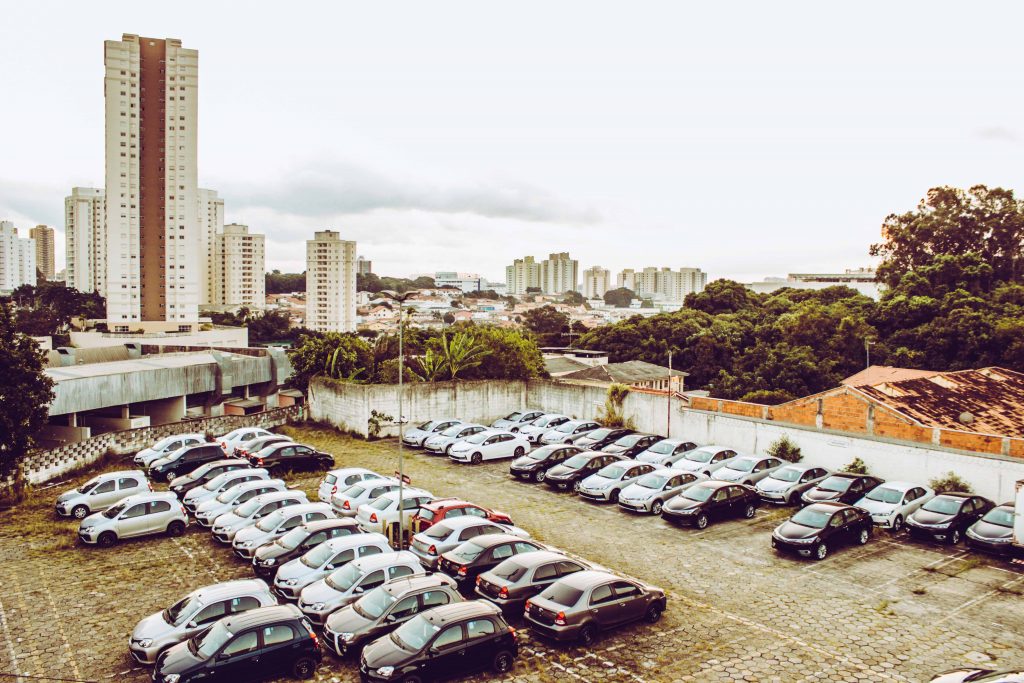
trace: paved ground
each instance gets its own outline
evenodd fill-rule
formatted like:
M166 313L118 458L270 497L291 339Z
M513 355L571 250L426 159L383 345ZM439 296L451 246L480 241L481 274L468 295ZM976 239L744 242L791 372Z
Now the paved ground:
M535 641L526 631L520 658L509 681L922 681L935 671L967 663L1006 665L1024 659L1024 575L1017 566L968 554L963 548L932 547L879 533L867 547L845 548L818 564L777 555L769 548L769 531L788 512L762 509L754 519L719 523L702 532L670 527L660 520L636 516L507 478L507 461L470 468L418 453L405 460L414 484L440 495L457 495L507 512L535 537L596 562L663 587L669 593L669 609L659 625L637 625L605 636L590 650ZM156 538L129 542L107 551L75 545L75 523L54 521L51 508L57 489L40 492L17 509L0 513L0 673L88 680L145 681L149 672L135 665L127 653L127 637L138 618L163 608L196 586L250 574L248 568L196 527L180 539ZM304 430L301 438L335 454L340 464L364 465L386 474L397 469L394 442L367 444L326 431ZM319 681L349 681L357 679L354 665L326 655ZM312 493L319 476L306 476L293 482Z

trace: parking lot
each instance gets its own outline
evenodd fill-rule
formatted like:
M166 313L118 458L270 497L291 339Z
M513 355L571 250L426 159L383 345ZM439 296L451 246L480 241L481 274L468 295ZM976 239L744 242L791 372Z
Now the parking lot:
M994 666L1020 663L1024 652L1024 574L1020 566L969 553L962 547L929 546L879 532L868 545L842 548L820 563L775 554L769 546L769 531L792 511L762 508L753 519L719 522L702 531L672 527L658 519L629 514L508 478L506 460L471 467L407 450L406 471L414 484L440 496L457 496L506 512L535 538L599 564L664 588L669 594L668 612L656 626L640 624L604 636L589 650L534 640L519 619L521 655L508 681L921 681L940 670L963 664ZM251 575L251 571L194 524L183 538L154 538L124 543L108 550L78 546L74 538L77 522L55 521L51 507L57 494L82 480L83 476L58 488L34 493L29 501L0 515L0 674L82 680L148 681L148 672L127 655L127 637L139 618L163 608L197 586ZM335 455L339 466L364 466L388 475L397 469L397 444L393 441L366 443L329 430L292 429L292 437ZM349 681L358 679L355 665L326 654L317 681ZM314 499L319 473L290 479Z

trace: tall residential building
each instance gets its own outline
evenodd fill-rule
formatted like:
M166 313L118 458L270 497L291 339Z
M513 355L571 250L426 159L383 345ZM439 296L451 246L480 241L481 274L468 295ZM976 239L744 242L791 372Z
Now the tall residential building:
M372 261L368 260L361 256L357 257L357 275L367 275L372 274Z
M602 298L606 292L610 289L611 279L611 274L609 270L600 266L594 266L583 271L582 276L582 292L583 296L589 299L598 298Z
M74 187L69 196L65 198L65 229L66 285L85 293L98 292L105 297L106 269L106 210L105 193L103 189Z
M505 283L509 296L522 296L531 287L540 287L540 264L535 261L532 256L524 256L513 261L511 266L505 266Z
M44 225L38 225L31 229L29 234L31 239L35 240L36 252L36 267L42 274L45 279L49 281L53 280L55 276L55 260L54 231L51 227Z
M675 271L669 268L646 267L639 271L632 269L626 269L620 272L617 279L618 287L626 287L639 296L672 302L682 302L687 294L703 291L707 281L707 274L698 268L681 268Z
M578 284L578 261L570 258L568 252L550 254L548 258L541 263L541 289L544 294L559 295L569 291L576 291Z
M199 188L197 192L198 203L199 237L198 245L199 251L199 262L201 270L200 283L200 304L211 304L216 302L218 297L217 281L220 265L216 257L218 235L224 230L224 200L218 197L217 191Z
M222 232L215 236L215 257L216 269L214 299L212 303L224 306L243 306L253 309L263 309L265 305L265 237L261 234L249 234L247 225L229 224L224 226Z
M17 229L11 221L0 221L0 292L8 294L22 285L27 284L35 286L37 282L36 273L36 247L34 239L18 237Z
M354 332L356 328L356 242L343 240L338 232L328 230L315 233L314 239L307 242L306 295L306 327L316 331L331 332Z
M183 48L180 40L147 38L125 33L121 41L105 41L105 148L107 307L108 324L115 333L141 328L156 331L193 330L197 324L201 285L199 206L197 180L197 129L198 51Z

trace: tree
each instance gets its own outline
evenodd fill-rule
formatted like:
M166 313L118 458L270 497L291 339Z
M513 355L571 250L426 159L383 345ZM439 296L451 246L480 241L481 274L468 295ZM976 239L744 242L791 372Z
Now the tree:
M416 358L416 363L418 367L418 375L423 381L432 382L441 379L447 367L447 362L444 356L436 352L434 348L427 348L425 353Z
M586 303L585 297L580 293L576 291L568 291L563 296L563 302L570 305L582 305Z
M463 375L463 379L494 379L521 380L548 377L542 355L533 337L518 330L486 326L477 326L470 323L458 323L457 327L470 331L478 344L489 351L478 366L466 370Z
M722 279L713 281L707 285L703 291L689 294L685 297L684 304L687 308L691 308L713 314L726 313L733 313L750 308L757 302L757 296L740 283L729 280Z
M265 274L265 290L267 294L274 294L298 292L304 292L306 288L306 273L282 273L277 269Z
M490 352L487 348L477 342L471 334L461 331L451 335L445 334L440 335L440 349L451 380L457 379L459 373L465 370L479 366L483 360Z
M316 333L304 335L299 339L299 343L287 352L292 363L293 373L288 382L290 386L306 391L312 378L322 375L343 379L354 378L373 365L373 356L370 345L357 335L350 333Z
M447 325L452 325L455 321L455 316L450 312L446 312L442 317L442 322Z
M526 292L529 293L539 294L542 293L542 288L538 287L527 287Z
M618 308L628 308L632 300L636 297L633 291L624 287L608 290L604 295L604 302L608 305Z
M35 436L47 420L49 403L53 400L53 381L43 372L44 356L31 338L17 331L11 314L6 304L0 303L0 377L4 378L0 386L0 478L5 478L16 472L22 460L35 443Z
M569 317L549 305L529 310L523 316L523 323L527 330L536 335L541 345L548 346L560 346L562 342L562 335L568 332L569 326Z
M290 316L285 312L281 311L268 311L262 315L251 319L247 323L250 341L257 342L284 341L292 337Z
M50 336L65 333L68 329L73 318L93 319L105 316L105 299L97 293L83 293L62 283L45 281L37 286L23 285L12 292L12 299L18 307L16 315L16 327L20 332L33 336Z

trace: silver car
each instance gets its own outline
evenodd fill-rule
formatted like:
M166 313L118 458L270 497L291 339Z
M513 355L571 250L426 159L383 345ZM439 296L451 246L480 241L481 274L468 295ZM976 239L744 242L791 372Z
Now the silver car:
M283 507L301 504L309 502L304 492L296 490L286 490L262 494L254 497L239 506L233 511L225 514L215 519L212 528L214 539L223 544L230 544L233 540L238 531L257 522L264 517Z
M443 418L428 421L408 430L403 434L402 439L403 443L412 447L422 447L427 438L437 433L440 433L452 426L462 423L462 420L451 418Z
M332 495L330 503L335 513L341 517L355 517L361 505L369 503L383 495L399 488L399 483L397 479L386 477L381 479L356 483Z
M538 418L531 423L522 425L519 429L518 432L527 438L530 443L536 444L547 431L567 422L571 419L568 416L555 413L548 413Z
M141 450L135 455L133 460L136 465L147 467L154 461L180 449L189 446L205 443L207 439L201 434L180 434L166 437L158 441L148 448Z
M461 423L452 426L439 433L429 436L424 442L424 449L428 452L443 455L448 455L451 447L455 442L483 431L487 429L485 426L477 424L469 424Z
M131 495L152 491L152 487L143 472L138 470L127 470L99 474L77 488L61 494L56 501L55 510L58 516L70 516L76 519L83 519L93 513L103 511Z
M475 591L478 596L492 602L504 610L514 607L521 608L526 600L538 594L550 585L564 576L592 568L587 564L579 560L571 559L560 552L547 550L540 550L533 552L521 553L505 560L492 569L481 574L476 583Z
M223 582L200 588L190 593L166 609L142 619L134 628L129 641L129 650L134 659L143 665L152 665L164 650L193 636L224 616L238 613L261 607L279 604L265 582L257 579L248 579Z
M641 462L646 462L666 467L672 467L690 451L698 447L696 443L679 439L664 439L637 455L635 459Z
M281 565L275 577L272 590L279 598L290 600L297 599L303 588L325 577L332 572L355 560L372 555L394 552L384 535L373 533L359 533L327 540L300 556Z
M188 518L184 508L173 493L165 492L147 492L127 497L104 512L93 514L82 520L78 533L79 538L85 543L108 547L123 539L161 533L165 533L171 536L179 536L184 533L188 523Z
M725 465L714 472L711 477L715 480L746 484L752 486L786 464L783 460L773 457L750 455L744 455L732 459Z
M363 481L385 479L382 475L367 469L359 467L349 467L328 471L318 486L317 497L321 502L330 504L332 496L341 490Z
M697 482L709 479L705 474L666 469L659 469L642 476L633 483L624 488L619 494L618 505L623 508L633 511L660 515L665 502Z
M589 476L581 481L577 493L584 499L599 502L617 502L621 491L642 476L654 471L657 467L648 463L641 463L634 460L621 460L607 465L596 473Z
M415 555L408 551L400 551L380 554L357 559L330 573L326 577L307 586L302 590L297 604L300 610L315 624L322 626L330 614L354 602L365 593L389 581L407 577L424 575L425 571Z
M528 539L531 535L518 527L492 522L485 518L470 516L457 516L437 522L424 531L414 535L409 550L415 554L426 568L436 572L440 555L479 535L490 534L509 534Z
M699 447L689 451L672 465L673 469L696 472L701 472L708 476L727 464L734 458L738 457L737 452L731 448L715 445Z
M595 421L577 420L570 420L546 431L541 437L538 443L546 445L563 443L567 444L572 443L575 438L581 435L599 428L601 425Z
M336 518L330 507L324 503L317 502L286 506L266 515L254 524L238 531L232 541L232 547L236 555L247 561L251 561L254 554L259 547L272 542L292 529L305 523Z
M270 479L268 480L256 480L238 484L226 490L213 499L201 503L196 509L194 514L197 522L204 527L212 527L217 518L232 511L240 505L257 496L276 491L284 491L288 488L282 479Z
M799 501L802 494L819 483L832 473L828 470L817 466L794 464L787 464L774 471L764 478L757 482L755 487L760 498L767 502L786 505Z
M215 499L222 493L233 487L246 482L258 480L269 480L269 475L266 469L260 468L243 468L224 472L214 477L203 485L190 490L184 495L182 502L189 511L193 512L204 502Z
M497 429L507 429L511 431L518 431L511 429L517 425L531 422L544 414L545 411L534 409L527 409L520 411L515 411L502 418L500 418L491 423L490 427Z
M936 495L935 491L929 487L910 482L889 481L874 487L854 505L865 510L870 514L874 524L898 533L902 528L905 520Z

